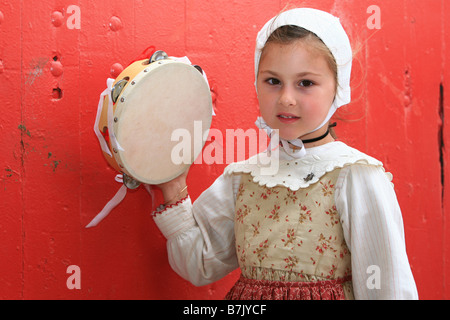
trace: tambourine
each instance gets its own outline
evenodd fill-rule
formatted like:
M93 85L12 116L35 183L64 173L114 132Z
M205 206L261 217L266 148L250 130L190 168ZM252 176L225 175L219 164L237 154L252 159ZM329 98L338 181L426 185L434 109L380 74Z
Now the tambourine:
M125 186L130 189L138 187L140 183L151 184L159 184L172 180L187 170L199 154L205 142L205 132L210 128L213 110L210 90L206 77L200 67L192 65L187 58L170 58L164 51L157 51L148 59L137 61L125 68L113 82L109 78L108 89L104 92L103 105L99 106L96 123L94 129L98 135L104 157L113 168L122 173ZM190 139L190 158L186 161L173 161L173 150L180 142L180 136L174 138L175 131L187 133L185 139ZM202 129L202 147L195 146L194 129L200 125Z

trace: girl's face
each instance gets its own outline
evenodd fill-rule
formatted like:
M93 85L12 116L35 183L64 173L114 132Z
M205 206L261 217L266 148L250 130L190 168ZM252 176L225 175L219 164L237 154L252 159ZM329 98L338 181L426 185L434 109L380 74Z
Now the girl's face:
M307 47L299 40L290 44L268 43L265 48L261 57L258 71L257 84L257 90L261 116L272 129L279 129L280 138L291 140L296 138L309 139L320 136L327 131L328 123L315 132L309 133L323 122L334 100L336 84L335 77L330 69L324 56L313 49ZM325 139L321 143L330 142Z

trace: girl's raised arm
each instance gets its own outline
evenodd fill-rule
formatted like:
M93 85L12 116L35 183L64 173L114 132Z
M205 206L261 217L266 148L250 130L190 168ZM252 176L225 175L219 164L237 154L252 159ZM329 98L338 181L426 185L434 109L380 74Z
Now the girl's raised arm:
M238 267L235 248L234 225L235 196L239 183L239 178L231 175L222 175L214 182L212 186L203 192L193 204L188 196L177 203L169 206L162 211L154 213L154 220L161 231L167 239L167 245L169 262L174 271L182 277L197 286L205 285L217 281Z

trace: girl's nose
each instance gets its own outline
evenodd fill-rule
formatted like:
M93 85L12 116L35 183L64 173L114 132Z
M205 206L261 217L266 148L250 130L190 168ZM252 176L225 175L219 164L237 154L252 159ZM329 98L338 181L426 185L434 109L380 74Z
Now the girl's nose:
M296 105L296 101L293 89L288 87L284 87L281 92L279 103L283 106L287 107L294 106Z

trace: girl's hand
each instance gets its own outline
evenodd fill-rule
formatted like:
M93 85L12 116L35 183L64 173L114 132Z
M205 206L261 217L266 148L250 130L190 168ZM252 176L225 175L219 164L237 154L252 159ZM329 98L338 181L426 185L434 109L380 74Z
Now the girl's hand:
M186 179L188 174L189 168L184 173L172 180L158 185L156 185L162 192L164 199L164 205L166 206L175 203L180 200L186 197L188 193L187 190L187 186Z

